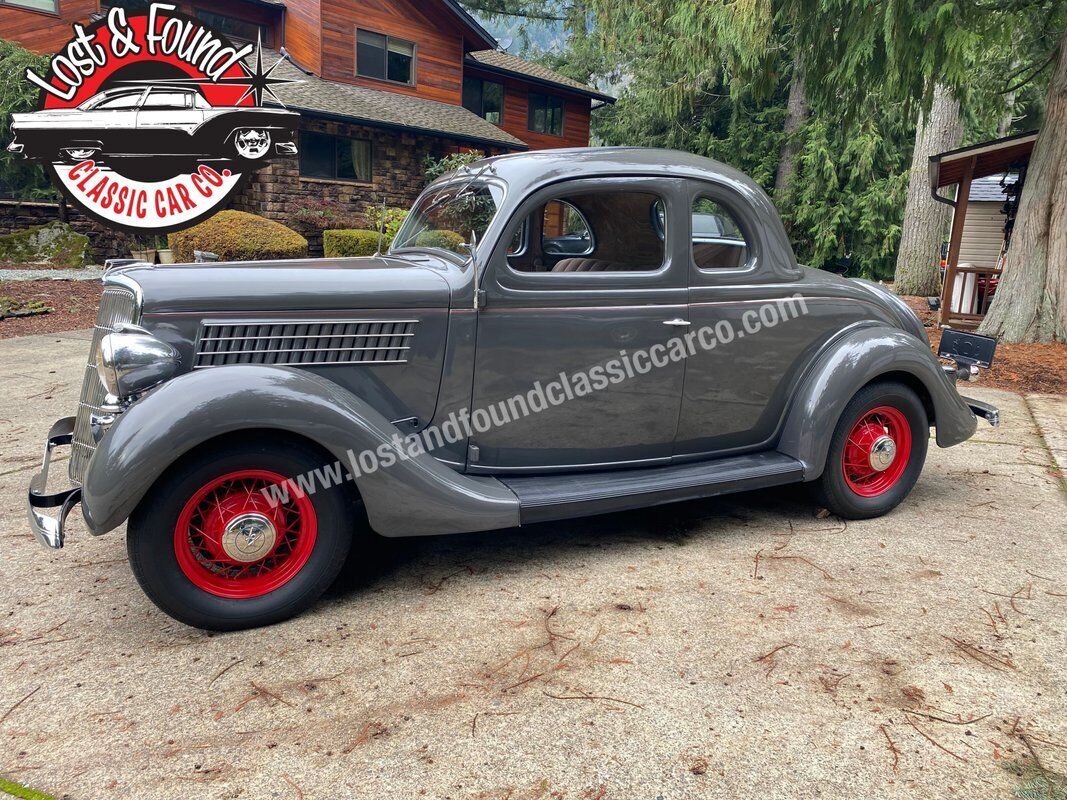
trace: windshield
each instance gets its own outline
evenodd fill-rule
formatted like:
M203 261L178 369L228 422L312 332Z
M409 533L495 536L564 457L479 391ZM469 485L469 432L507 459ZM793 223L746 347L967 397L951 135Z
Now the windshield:
M495 185L468 181L449 184L423 195L410 212L390 247L390 251L413 247L442 249L457 254L466 254L472 230L481 241L498 208L502 190Z

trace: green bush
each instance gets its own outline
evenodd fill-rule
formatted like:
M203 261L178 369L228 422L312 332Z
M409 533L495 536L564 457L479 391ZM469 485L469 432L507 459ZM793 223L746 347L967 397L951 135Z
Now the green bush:
M417 235L414 240L413 245L420 247L434 247L444 249L463 254L467 252L464 246L465 242L461 234L449 230L430 230Z
M308 242L303 236L279 223L253 214L226 209L192 228L168 234L169 247L174 251L175 260L180 263L194 261L194 249L216 254L221 261L241 261L302 258L307 256Z
M371 256L377 252L379 241L378 232L369 230L350 229L348 230L327 230L323 232L323 242L324 254L327 258ZM382 244L383 251L388 245L388 240L383 237Z
M408 210L403 208L388 207L383 210L380 206L369 209L365 215L365 229L377 231L380 227L384 227L383 248L392 242L407 216Z

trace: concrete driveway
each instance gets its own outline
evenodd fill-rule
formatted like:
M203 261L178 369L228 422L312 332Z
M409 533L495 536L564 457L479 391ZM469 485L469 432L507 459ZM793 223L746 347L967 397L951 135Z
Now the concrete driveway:
M0 775L57 796L76 798L459 798L1010 797L1020 778L1002 766L1033 749L1046 769L1067 772L1067 502L1051 449L1039 432L1040 417L1059 456L1067 459L1065 400L974 390L1002 408L1003 426L950 451L932 448L924 476L905 505L887 518L857 524L819 517L800 491L778 491L484 535L389 543L380 561L347 575L309 615L269 629L215 636L187 628L160 614L139 591L126 564L122 532L93 540L77 519L67 549L50 555L32 541L24 520L24 492L51 421L74 412L87 342L84 333L0 341Z

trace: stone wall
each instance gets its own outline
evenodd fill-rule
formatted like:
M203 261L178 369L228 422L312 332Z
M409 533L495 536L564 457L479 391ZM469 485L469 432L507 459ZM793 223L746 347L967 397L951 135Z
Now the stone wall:
M90 255L92 263L101 264L108 258L128 258L132 245L131 237L126 233L109 229L91 220L68 205L66 211L66 220L74 230L89 237L91 251ZM0 234L9 234L62 219L59 203L27 202L10 200L0 200Z
M338 204L344 212L359 216L384 203L390 207L409 207L425 186L425 162L467 148L462 142L448 139L305 117L301 123L301 130L370 140L372 144L372 181L368 183L300 177L298 156L273 162L253 176L250 183L237 194L231 204L232 208L262 215L296 229L308 238L312 255L321 255L321 236L301 225L293 216L311 201L327 201Z

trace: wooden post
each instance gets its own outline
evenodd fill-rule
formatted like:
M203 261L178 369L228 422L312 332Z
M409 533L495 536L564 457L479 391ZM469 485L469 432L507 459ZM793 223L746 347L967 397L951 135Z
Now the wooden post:
M951 307L952 299L969 199L969 197L976 157L972 156L965 164L963 173L959 182L951 228L942 296L941 311L941 324L949 324L953 313Z

